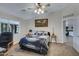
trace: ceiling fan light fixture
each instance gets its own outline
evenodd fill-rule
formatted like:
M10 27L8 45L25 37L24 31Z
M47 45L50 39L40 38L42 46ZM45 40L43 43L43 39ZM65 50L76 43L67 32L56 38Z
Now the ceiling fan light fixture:
M37 14L40 14L40 12L37 12Z
M38 10L40 13L42 11L40 7Z
M36 13L37 13L37 10L33 11Z
M43 14L44 12L42 9L41 13Z
M45 6L39 3L34 4L36 5L36 8L34 12L38 14L43 14L44 12Z
M44 4L42 7L43 8L45 8Z

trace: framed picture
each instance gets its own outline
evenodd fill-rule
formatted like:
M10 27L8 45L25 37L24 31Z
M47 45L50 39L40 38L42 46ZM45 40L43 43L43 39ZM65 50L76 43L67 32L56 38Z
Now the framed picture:
M36 19L35 22L35 27L48 27L48 19Z

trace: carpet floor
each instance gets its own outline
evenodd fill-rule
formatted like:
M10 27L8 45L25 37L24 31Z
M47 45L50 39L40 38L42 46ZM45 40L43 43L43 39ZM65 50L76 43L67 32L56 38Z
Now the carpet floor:
M79 53L78 53L70 46L63 44L61 44L51 43L49 47L48 53L47 56L79 56ZM43 56L39 54L34 52L20 49L19 45L18 44L14 45L8 52L8 55L6 56Z

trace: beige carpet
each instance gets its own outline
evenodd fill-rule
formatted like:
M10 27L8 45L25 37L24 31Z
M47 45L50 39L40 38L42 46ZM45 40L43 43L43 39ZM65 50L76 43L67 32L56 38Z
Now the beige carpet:
M64 45L66 44L61 44L51 43L49 47L49 50L47 56L79 56L79 54L70 46ZM11 48L8 52L8 56L42 56L40 54L29 51L20 49L19 45L17 44Z

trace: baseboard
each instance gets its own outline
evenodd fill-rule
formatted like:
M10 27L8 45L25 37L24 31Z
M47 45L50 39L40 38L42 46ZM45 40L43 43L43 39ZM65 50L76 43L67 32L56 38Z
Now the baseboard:
M79 53L79 50L74 47L73 47L75 51Z

